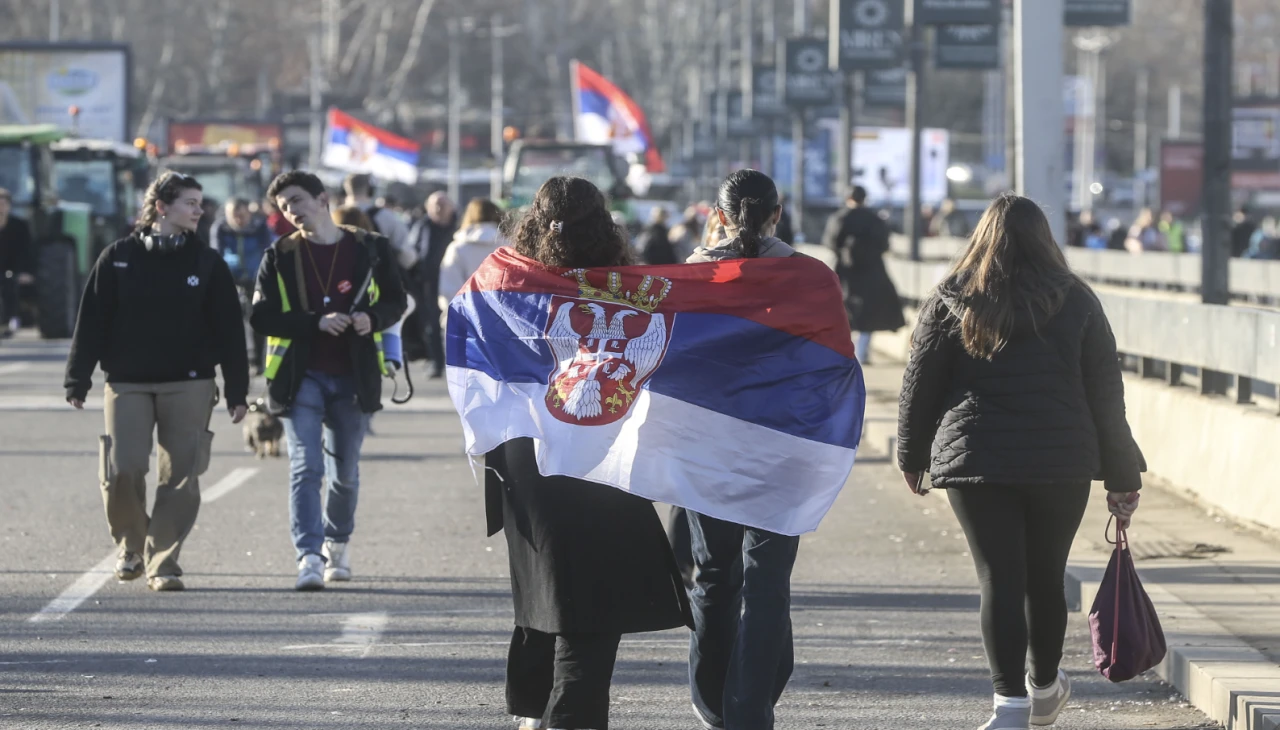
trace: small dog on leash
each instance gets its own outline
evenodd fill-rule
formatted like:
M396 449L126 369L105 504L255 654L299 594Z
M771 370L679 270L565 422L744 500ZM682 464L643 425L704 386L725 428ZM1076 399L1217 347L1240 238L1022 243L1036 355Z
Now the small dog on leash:
M260 459L280 456L280 443L284 435L284 427L280 419L269 412L264 399L259 398L248 407L249 412L243 427L246 448Z

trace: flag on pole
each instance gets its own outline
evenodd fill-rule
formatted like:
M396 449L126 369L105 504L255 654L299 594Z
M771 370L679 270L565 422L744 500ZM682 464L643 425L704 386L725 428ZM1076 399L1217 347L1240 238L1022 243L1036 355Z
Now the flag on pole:
M621 155L635 154L642 156L649 173L665 172L665 164L657 148L643 110L633 99L602 75L576 60L572 64L572 70L575 122L575 140L582 142L613 145L616 152Z
M371 174L384 180L393 180L409 184L417 183L419 174L418 167L420 147L417 143L361 121L337 109L329 109L327 123L328 127L321 161L325 166L346 172Z
M482 455L513 438L532 437L541 473L576 477L734 522L793 536L816 529L850 474L861 434L866 390L852 344L840 285L827 265L809 258L735 260L701 264L566 270L546 267L505 247L490 256L451 302L447 323L448 387L462 420L467 454Z

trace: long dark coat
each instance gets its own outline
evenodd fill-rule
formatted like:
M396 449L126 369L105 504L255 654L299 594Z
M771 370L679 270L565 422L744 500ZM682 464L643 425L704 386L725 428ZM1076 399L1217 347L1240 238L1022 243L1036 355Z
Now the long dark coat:
M693 626L683 582L659 518L651 502L615 488L563 476L545 477L538 472L532 439L523 438L510 441L486 455L486 504L490 536L503 529L508 545L516 625L551 634L578 633L637 633Z
M893 331L906 326L900 299L884 265L883 256L889 249L889 227L874 211L864 208L846 208L830 217L823 235L823 245L837 254L837 273L844 288L851 329L858 332Z

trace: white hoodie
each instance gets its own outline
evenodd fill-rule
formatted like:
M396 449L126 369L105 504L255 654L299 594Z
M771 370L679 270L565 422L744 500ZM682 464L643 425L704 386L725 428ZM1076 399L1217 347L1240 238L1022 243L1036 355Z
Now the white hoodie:
M452 299L487 257L506 243L495 223L480 223L458 231L444 253L440 268L439 283L439 304L443 322Z

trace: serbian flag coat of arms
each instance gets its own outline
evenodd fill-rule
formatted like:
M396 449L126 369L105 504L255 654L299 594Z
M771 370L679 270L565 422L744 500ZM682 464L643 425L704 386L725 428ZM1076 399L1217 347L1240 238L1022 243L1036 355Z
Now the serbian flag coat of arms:
M735 260L693 264L567 270L547 267L504 247L490 256L451 302L447 319L448 388L454 405L461 416L468 455L481 456L513 438L532 437L541 474L576 477L736 523L791 536L815 530L849 476L861 435L865 403L863 375L853 351L840 285L827 265L810 258Z

